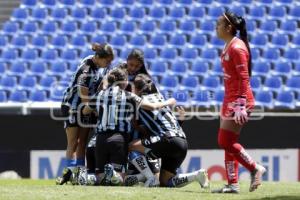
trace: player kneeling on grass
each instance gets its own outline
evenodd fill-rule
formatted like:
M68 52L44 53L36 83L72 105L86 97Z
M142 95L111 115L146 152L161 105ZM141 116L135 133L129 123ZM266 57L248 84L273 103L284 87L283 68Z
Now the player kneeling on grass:
M137 123L146 128L148 134L145 138L131 142L128 150L137 152L135 159L139 159L139 164L145 168L146 164L144 154L155 159L161 158L161 168L159 180L160 182L160 186L167 187L182 187L194 181L198 182L203 189L209 187L209 182L207 172L204 168L191 173L183 174L177 174L176 171L179 168L186 156L188 146L185 134L184 133L175 116L169 107L165 107L160 110L155 110L151 111L143 109L139 109ZM134 85L134 93L152 103L165 101L162 96L154 90L154 85L148 75L140 74L135 78Z
M128 138L132 130L131 122L140 107L147 110L152 110L162 108L162 107L176 104L176 100L172 98L166 101L157 103L151 103L130 92L124 90L126 89L128 82L128 77L125 70L118 68L111 71L108 75L108 86L106 90L103 90L97 93L86 106L82 109L82 113L85 115L89 114L94 111L96 111L98 115L97 129L96 150L96 170L97 184L106 185L122 185L123 183L125 172L125 167L127 163L128 149Z

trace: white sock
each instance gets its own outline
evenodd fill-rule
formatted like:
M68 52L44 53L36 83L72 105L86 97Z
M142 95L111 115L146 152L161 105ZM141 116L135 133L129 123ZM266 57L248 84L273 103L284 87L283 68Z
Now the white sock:
M168 184L169 187L181 187L185 186L190 183L196 180L196 179L198 172L199 171L196 171L194 172L182 174L178 174L175 176L169 179Z
M154 175L151 170L148 164L144 155L139 155L139 156L131 160L131 163L135 166L138 171L148 179L154 176Z

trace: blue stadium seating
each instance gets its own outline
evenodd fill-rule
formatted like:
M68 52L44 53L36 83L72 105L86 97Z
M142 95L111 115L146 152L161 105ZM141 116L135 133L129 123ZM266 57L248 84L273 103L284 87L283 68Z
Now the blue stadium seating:
M291 7L289 13L288 12L288 17L289 19L298 20L300 16L300 5L296 5L296 6Z
M22 0L21 4L26 7L33 7L37 5L38 0Z
M272 109L274 107L273 94L271 91L257 91L255 97L257 107L258 106L267 107L265 108Z
M208 74L209 68L209 63L202 60L198 60L200 59L193 61L192 64L191 68L190 75L205 76L209 75Z
M167 40L165 36L166 35L160 34L155 34L153 35L152 35L150 40L150 44L154 46L164 46L166 44Z
M41 35L37 35L33 37L32 36L31 43L32 44L34 48L38 49L42 49L46 47L46 44L48 44L48 38L45 36Z
M36 77L32 76L26 76L22 78L21 78L20 82L19 86L20 84L20 89L27 90L32 90L33 87L34 89L37 83L37 81Z
M146 43L146 39L145 35L137 34L138 35L133 35L130 40L130 44L134 46L135 47L143 47Z
M300 76L293 76L287 80L286 85L286 89L289 90L293 91L300 92Z
M17 22L13 22L12 20L12 22L8 21L9 22L5 22L3 25L3 33L7 34L8 35L15 35L17 31L18 31L20 27L18 23Z
M262 82L261 77L257 76L251 76L250 81L250 83L252 90L256 92L261 90L262 84Z
M279 62L275 62L274 67L274 69L272 73L273 74L277 76L281 76L287 79L288 78L291 76L292 70L292 64L291 62L283 61L277 61Z
M181 82L181 89L184 90L194 91L195 90L199 87L199 80L197 76L186 76L188 77L184 77Z
M67 69L67 63L62 61L54 61L56 62L52 62L50 66L50 70L49 71L50 75L54 75L62 77L65 73Z
M261 61L257 61L259 62L254 62L252 67L252 71L253 75L257 75L267 77L265 76L269 76L268 75L271 70L271 64L269 62Z
M115 47L119 47L119 48L124 46L127 42L126 36L124 35L116 35L112 36L112 37L110 41L110 45L111 44Z
M156 75L163 76L167 70L168 67L166 62L162 61L154 61L151 66L150 71L151 75L158 76Z
M21 58L26 61L32 61L37 59L38 57L38 51L35 49L27 48L29 49L24 49L21 55Z
M145 20L147 21L143 21L140 26L140 29L144 32L149 33L153 33L156 27L156 22L153 20Z
M169 43L174 46L179 47L183 47L187 41L185 34L175 33L171 36L170 41Z
M202 59L206 60L211 61L215 60L218 56L218 51L214 48L209 48L205 49L203 52L202 50L201 57Z
M144 48L144 55L146 60L155 60L158 56L157 49L155 48Z
M282 6L274 6L270 8L269 15L268 17L271 19L279 19L279 20L283 18L284 18L287 13L286 7Z
M202 81L202 86L204 89L216 91L220 89L220 78L217 76L208 76L210 77L205 77Z
M198 50L194 48L184 48L183 50L182 48L182 53L181 57L187 60L191 60L196 59L199 55Z
M205 13L206 15L205 7L199 6L194 6L190 8L189 11L188 17L192 18L193 19L199 19L203 17L204 17Z
M114 7L116 8L112 8L110 11L110 16L112 19L112 20L121 22L122 21L123 21L126 14L126 10L124 8L120 7Z
M173 20L165 20L161 22L160 25L160 31L162 31L164 33L173 33L176 29L176 22Z
M122 23L121 22L120 29L121 33L124 34L131 34L136 30L137 26L135 22L133 21L126 21Z
M54 61L58 58L58 54L57 50L53 49L46 49L42 52L41 57L42 59L48 62L50 62Z
M46 35L51 35L55 33L58 28L58 24L56 22L52 21L45 21L47 22L43 23L41 32Z
M8 36L2 35L0 35L0 47L5 47L7 45L9 40Z
M186 14L185 12L186 12L184 7L178 7L180 6L176 7L178 6L174 7L171 8L169 16L174 20L178 19L179 20L183 18Z
M299 55L300 57L299 53L299 49L295 48L289 48L285 50L283 57L288 60L290 61L293 60L299 60Z
M77 21L81 22L79 21L84 21L87 15L87 10L85 8L79 7L72 7L71 12L71 16L74 18L72 19Z
M280 55L280 50L276 48L269 48L265 50L264 51L262 56L265 60L270 61L274 61L279 59Z
M26 91L22 90L14 90L16 91L12 91L9 97L9 101L16 102L26 102L27 100L27 95Z
M207 36L204 34L193 34L192 36L191 34L190 43L195 47L203 48L206 44L207 42Z
M190 105L189 97L189 93L185 90L177 90L177 91L173 93L173 97L175 98L177 102L176 104L180 106L182 106L189 107Z
M167 60L171 60L169 61L176 59L176 58L178 54L177 50L173 48L165 48L161 50L160 56L161 58Z
M18 51L15 49L7 48L9 49L6 49L2 50L1 56L1 60L7 61L5 60L11 61L17 59L18 55Z
M39 102L43 102L47 101L47 95L45 91L43 90L35 90L31 92L29 98L30 101Z
M211 99L210 96L210 92L207 90L199 90L195 92L194 95L192 102L192 106L193 105L201 107L205 107L207 108L211 105L210 103Z
M9 90L16 87L17 85L17 78L14 76L2 76L0 80L0 88L5 90Z
M264 85L265 85L264 89L267 90L271 91L278 92L282 89L282 81L281 77L277 76L273 76L275 77L268 77L265 81Z
M249 16L247 16L251 19L259 20L263 19L266 13L266 10L264 6L252 6L251 8L250 6Z
M155 6L151 8L150 11L149 16L153 19L159 20L163 19L166 15L166 9L163 7L161 7Z
M295 102L295 97L293 92L289 91L283 91L279 93L276 99L274 104L275 106L276 107L281 108L285 108L294 109L295 107L294 100Z
M284 20L286 21L281 21L280 29L285 32L290 33L294 33L297 29L297 21L295 20Z
M105 8L101 7L93 7L91 11L90 17L94 19L95 20L103 20L106 16L107 12Z
M54 101L61 102L62 100L65 89L65 87L59 86L55 87L50 91L50 99Z
M225 11L224 7L220 6L219 7L217 6L213 6L209 7L208 13L207 13L210 18L214 20L218 19Z
M28 42L28 37L21 35L22 36L17 36L13 38L12 39L11 44L17 47L20 47L21 48L26 46Z
M0 74L5 74L6 71L8 67L8 64L5 62L0 62Z
M34 61L31 65L30 69L30 73L33 75L39 76L43 76L46 72L47 68L47 64L43 61Z
M42 78L39 83L41 87L41 89L44 89L49 90L52 86L56 84L57 79L53 76L46 76Z
M272 40L271 41L274 46L279 47L284 47L289 43L289 39L288 35L284 34L277 34L272 36Z
M6 91L2 90L0 90L0 102L7 102L7 100L8 100Z
M12 20L15 21L21 21L26 20L26 19L29 15L29 10L26 8L17 8L13 10L12 16Z
M80 0L80 3L85 7L91 7L91 8L96 4L96 0Z
M173 75L182 76L186 76L187 71L188 67L187 63L183 60L176 60L172 63L171 68L171 72L169 72Z
M56 0L42 0L42 2L45 6L50 7L54 7L56 4Z
M162 79L160 83L161 87L161 89L165 90L169 90L174 92L175 91L177 90L178 82L178 78L175 76L166 76L162 77Z
M10 68L10 70L9 74L16 76L21 76L26 73L26 69L27 67L26 63L19 61L15 62L13 62Z
M77 36L73 36L70 43L71 43L71 46L72 44L74 48L79 49L84 48L82 47L86 46L87 42L87 40L85 36L81 35L75 35Z
M261 32L270 33L272 33L277 30L278 26L277 22L274 20L269 20L262 22L260 28Z
M224 90L219 90L215 92L214 95L214 99L213 103L216 105L221 106L223 104L224 96L225 95Z

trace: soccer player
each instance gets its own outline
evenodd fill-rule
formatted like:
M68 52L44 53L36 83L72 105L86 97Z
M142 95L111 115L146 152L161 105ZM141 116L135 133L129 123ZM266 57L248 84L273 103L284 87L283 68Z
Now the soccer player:
M240 163L251 172L251 181L249 191L252 192L261 184L261 178L266 170L264 167L255 162L238 141L242 127L248 120L249 115L254 106L254 98L250 84L249 78L251 74L251 54L249 46L246 27L246 23L244 18L236 15L231 12L227 11L218 19L216 29L217 35L220 39L224 40L226 44L221 55L221 61L224 72L224 77L225 95L222 107L221 114L220 128L218 134L218 145L225 150L225 165L228 185L218 190L212 192L225 193L239 193L238 176L238 163ZM239 31L240 38L235 36Z
M128 143L128 138L133 129L131 123L134 118L137 111L140 107L151 110L161 108L165 106L173 105L177 102L172 98L166 101L157 103L151 103L143 99L132 93L125 90L128 84L128 78L127 71L120 68L116 68L109 73L107 77L108 85L107 89L103 90L96 94L84 108L82 112L85 115L89 114L94 111L96 111L98 115L97 132L98 135L96 141L96 168L97 182L106 185L119 185L123 183L127 161Z
M88 134L91 128L84 127L84 124L90 123L90 116L81 116L78 111L78 107L81 103L88 102L90 96L96 93L101 78L107 73L108 67L114 58L113 50L111 46L107 44L93 44L92 50L96 53L95 54L84 59L75 73L69 87L65 91L61 107L62 114L68 119L65 121L64 126L67 138L67 148L66 152L67 166L63 172L63 176L57 179L56 183L61 185L70 180L73 169L77 166L85 166L85 150Z
M209 188L209 183L206 170L202 169L191 173L183 174L177 174L176 171L180 166L184 160L186 156L188 146L185 135L175 116L169 107L165 107L160 110L151 111L143 109L140 109L138 114L138 124L144 127L147 131L147 132L142 140L136 140L131 143L129 147L130 151L134 150L135 151L155 159L161 158L161 168L159 180L162 187L182 187L194 181L198 181L201 187ZM136 76L134 83L134 93L151 102L161 102L165 99L155 90L155 87L149 76L142 74ZM145 163L144 159L143 163Z

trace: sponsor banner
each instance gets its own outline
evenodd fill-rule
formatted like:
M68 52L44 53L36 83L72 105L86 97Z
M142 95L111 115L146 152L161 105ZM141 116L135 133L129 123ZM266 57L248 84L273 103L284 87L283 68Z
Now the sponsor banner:
M300 181L300 150L296 149L255 149L246 151L252 156L254 160L262 164L269 171L264 175L263 180L268 181ZM184 173L189 172L203 168L207 169L211 180L225 180L226 178L224 164L224 152L221 150L189 150L185 159L179 171ZM62 171L66 164L65 157L65 151L31 151L30 160L30 177L34 179L51 179L61 175ZM239 169L240 179L243 180L249 180L249 173L245 168L240 165Z

